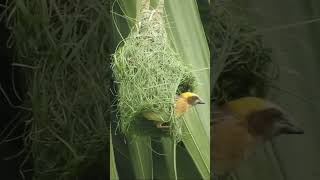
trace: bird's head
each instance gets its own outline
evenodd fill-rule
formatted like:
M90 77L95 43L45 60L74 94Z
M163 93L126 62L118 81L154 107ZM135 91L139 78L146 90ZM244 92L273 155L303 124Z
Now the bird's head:
M185 93L180 94L180 98L181 97L187 100L188 104L189 104L193 106L199 104L205 104L197 94L189 92L185 92Z
M273 107L267 107L264 109L258 110L248 114L248 129L249 133L264 137L264 139L270 139L273 137L278 136L284 134L303 134L304 132L303 130L297 127L291 123L291 118L281 110Z
M237 113L242 115L247 122L246 123L248 127L248 132L253 135L262 137L263 139L268 140L273 137L278 136L284 134L302 134L305 132L299 128L292 124L292 118L283 110L278 106L274 104L264 100L260 98L252 97L245 97L234 101L230 103L230 108Z

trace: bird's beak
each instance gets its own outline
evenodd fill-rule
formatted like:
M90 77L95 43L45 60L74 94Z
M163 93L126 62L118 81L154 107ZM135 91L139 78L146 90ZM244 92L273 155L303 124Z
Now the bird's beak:
M304 134L304 130L296 126L290 122L286 119L280 121L276 124L276 128L280 130L282 134Z
M197 104L205 104L205 102L200 99L198 99L196 103Z

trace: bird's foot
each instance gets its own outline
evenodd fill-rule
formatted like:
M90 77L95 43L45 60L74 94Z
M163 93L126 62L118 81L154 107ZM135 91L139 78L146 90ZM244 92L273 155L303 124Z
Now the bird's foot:
M167 129L171 127L167 125L162 125L165 123L162 122L160 122L156 124L157 129L158 128L165 129Z

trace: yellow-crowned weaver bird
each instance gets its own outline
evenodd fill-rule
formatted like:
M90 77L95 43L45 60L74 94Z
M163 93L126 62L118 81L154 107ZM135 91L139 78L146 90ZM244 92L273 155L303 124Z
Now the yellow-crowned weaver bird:
M189 108L198 104L205 104L197 94L190 92L184 92L177 96L176 95L175 104L175 116L177 117L181 117ZM167 125L163 125L165 122L166 121L162 118L163 116L154 112L147 112L143 113L143 115L146 119L155 121L157 129L158 128L168 128L171 127Z
M227 102L219 107L212 105L211 108L211 152L211 171L216 177L225 176L237 168L246 157L253 151L257 144L260 144L270 140L275 137L286 134L302 134L305 132L291 123L292 118L282 109L278 106L261 98L253 97L244 97Z

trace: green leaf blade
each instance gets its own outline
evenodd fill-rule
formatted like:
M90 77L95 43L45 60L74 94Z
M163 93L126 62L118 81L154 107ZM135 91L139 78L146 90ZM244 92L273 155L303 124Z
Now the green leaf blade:
M127 139L129 140L128 145L130 156L131 162L134 172L136 179L153 179L153 162L151 144L151 138L148 136L136 136L132 135Z
M183 2L176 0L171 1L166 1L166 10L168 21L171 27L169 28L168 33L175 48L181 55L186 63L191 65L199 82L199 86L195 92L207 102L207 104L203 106L199 105L195 110L189 112L185 115L184 124L185 134L183 141L187 149L195 163L203 179L210 179L210 143L209 139L210 129L210 76L210 55L208 46L200 19L197 5L195 0L187 0Z

